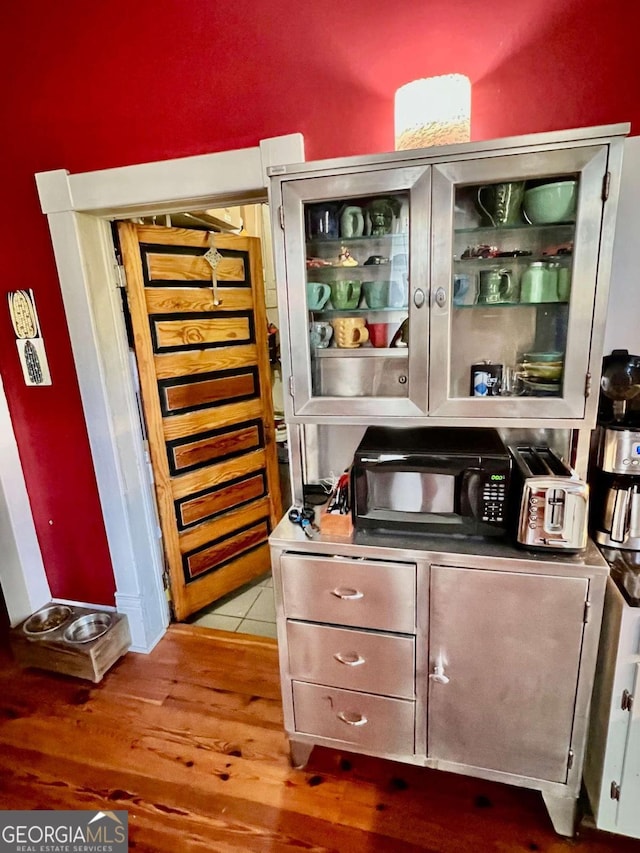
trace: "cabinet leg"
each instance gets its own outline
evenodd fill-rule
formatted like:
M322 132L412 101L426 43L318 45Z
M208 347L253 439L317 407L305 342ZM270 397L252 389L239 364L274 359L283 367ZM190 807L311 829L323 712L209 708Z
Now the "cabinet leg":
M297 741L290 739L290 762L293 768L303 768L307 763L313 748L313 744Z
M542 796L555 830L560 835L570 837L574 836L576 828L578 812L578 799L573 797L565 797L542 792Z

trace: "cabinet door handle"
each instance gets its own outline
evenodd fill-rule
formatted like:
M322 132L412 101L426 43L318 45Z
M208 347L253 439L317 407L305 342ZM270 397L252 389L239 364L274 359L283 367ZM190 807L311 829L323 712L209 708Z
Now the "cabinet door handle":
M435 292L435 301L438 306L442 308L446 306L447 302L447 294L445 289L441 287L438 287Z
M335 659L342 664L349 666L357 666L365 663L365 658L357 653L353 652L345 654L339 652L334 654Z
M357 714L352 712L343 712L341 711L337 713L337 717L346 724L353 726L364 726L368 721L367 717L361 714Z
M450 681L449 677L444 674L444 669L442 665L435 665L434 672L429 675L429 679L438 683L442 684L446 684Z
M413 299L415 307L418 308L422 307L425 302L426 298L425 292L421 288L417 288L414 293Z
M358 590L350 588L336 588L330 592L331 594L343 600L355 600L360 599L364 597L364 593Z

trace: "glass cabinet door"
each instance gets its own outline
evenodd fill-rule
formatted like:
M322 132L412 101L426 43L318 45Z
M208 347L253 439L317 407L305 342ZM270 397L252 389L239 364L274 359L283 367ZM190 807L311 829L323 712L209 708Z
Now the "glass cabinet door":
M606 171L606 147L592 146L542 153L491 157L433 166L433 224L431 296L431 367L429 377L429 407L431 415L476 417L553 418L584 418L586 371L589 360L592 315L597 276L603 181Z
M353 417L425 415L427 410L429 230L430 168L410 167L311 178L288 182L283 188L283 205L288 314L295 414ZM413 353L416 340L421 351L420 357Z

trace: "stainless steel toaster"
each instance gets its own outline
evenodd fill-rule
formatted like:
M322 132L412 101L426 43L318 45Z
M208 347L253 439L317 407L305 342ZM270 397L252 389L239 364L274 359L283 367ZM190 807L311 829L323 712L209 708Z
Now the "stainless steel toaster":
M514 461L513 472L513 524L516 542L523 546L533 549L575 552L585 549L587 541L589 486L548 446L509 446Z

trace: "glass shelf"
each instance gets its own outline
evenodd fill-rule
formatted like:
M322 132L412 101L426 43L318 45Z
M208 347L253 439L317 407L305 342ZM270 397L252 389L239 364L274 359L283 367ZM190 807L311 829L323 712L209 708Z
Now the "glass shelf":
M324 245L331 244L345 244L352 245L358 243L363 243L378 242L390 240L406 242L409 236L407 232L392 233L377 235L363 235L356 237L314 237L306 239L306 246L318 244Z
M311 274L328 271L332 272L343 271L347 272L357 270L372 271L376 270L393 272L397 274L406 270L406 266L394 265L391 261L383 264L360 264L348 266L334 265L324 265L315 267L307 267L307 277Z
M340 309L324 308L320 310L309 309L309 313L315 316L324 315L330 317L335 316L380 314L397 314L399 313L405 315L408 313L408 306L398 307L368 308Z
M513 231L517 231L551 233L560 230L572 232L575 230L575 222L567 222L544 224L531 224L525 222L507 226L477 226L455 229L455 234L506 234Z
M504 309L523 307L527 308L539 306L547 306L556 305L560 306L569 304L568 301L554 300L547 301L525 302L527 301L507 302L479 303L463 304L452 303L454 308L467 310L470 309L487 309L491 308Z
M317 348L311 350L316 358L335 358L339 357L358 358L384 357L401 358L408 358L408 347L376 347L365 345L353 348L332 346L323 348Z

